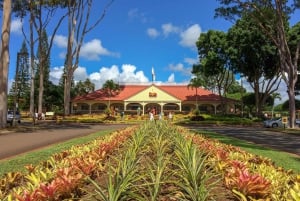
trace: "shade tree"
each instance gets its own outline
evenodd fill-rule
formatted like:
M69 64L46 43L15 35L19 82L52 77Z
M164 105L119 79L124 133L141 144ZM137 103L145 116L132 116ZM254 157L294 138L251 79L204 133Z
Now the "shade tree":
M235 79L233 73L230 68L228 64L228 55L226 51L227 45L226 33L220 31L210 30L206 33L201 33L200 37L196 43L198 50L199 61L201 65L200 66L199 70L207 79L213 81L207 84L212 85L209 87L216 89L221 99L223 113L225 113L225 105L223 96L227 97L226 96L228 88L234 83Z
M288 33L289 25L288 20L291 14L294 10L299 8L300 4L300 0L295 0L293 5L287 0L247 0L243 1L239 0L218 0L222 6L216 9L216 17L222 17L228 20L235 21L244 15L249 15L256 23L277 48L280 61L280 69L282 78L288 87L289 105L290 126L294 129L295 121L295 85L298 78L297 74L298 70L298 62L300 46L300 42L299 40L293 54L288 42Z
M277 48L262 32L253 19L246 15L237 21L235 25L229 29L227 36L228 48L227 52L230 58L230 64L234 72L241 74L248 82L253 90L255 95L255 103L256 115L258 116L262 114L262 110L269 96L276 91L277 91L281 82L279 58Z

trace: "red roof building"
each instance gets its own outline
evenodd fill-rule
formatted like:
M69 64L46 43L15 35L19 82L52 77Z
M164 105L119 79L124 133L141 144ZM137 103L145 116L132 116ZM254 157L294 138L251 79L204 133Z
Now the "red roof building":
M156 114L160 113L177 112L190 112L198 107L201 112L212 113L217 113L220 109L222 102L226 105L227 111L231 111L234 107L236 101L231 99L226 99L203 88L190 88L185 85L165 85L149 84L147 85L121 85L119 91L109 96L104 90L100 89L86 95L77 97L72 100L72 113L82 114L85 113L100 113L105 111L107 107L114 111L119 112L123 111L126 113L134 113L142 115L147 114L151 111L155 112Z

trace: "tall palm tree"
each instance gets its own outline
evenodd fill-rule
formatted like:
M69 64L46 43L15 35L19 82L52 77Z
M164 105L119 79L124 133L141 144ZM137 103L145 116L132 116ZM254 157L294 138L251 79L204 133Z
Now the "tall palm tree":
M198 76L193 78L192 78L187 86L189 88L193 88L191 89L195 88L196 90L196 108L198 111L198 91L197 89L201 86L203 86L203 80Z
M112 95L120 90L120 88L119 84L115 83L112 79L110 80L108 80L103 84L102 89L108 96L109 100L108 101L108 109L110 109L110 100L112 96Z

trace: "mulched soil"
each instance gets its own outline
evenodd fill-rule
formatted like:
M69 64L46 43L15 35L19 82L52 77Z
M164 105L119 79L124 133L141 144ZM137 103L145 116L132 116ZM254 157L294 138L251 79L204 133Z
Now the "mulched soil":
M99 172L95 173L93 179L97 184L99 186L103 189L107 189L110 169L113 166L117 166L113 158L121 158L121 155L125 153L127 149L126 147L121 147L108 156L102 164L106 164L104 169ZM233 194L230 190L226 188L223 182L220 178L220 174L208 180L207 184L216 183L210 192L210 198L207 200L224 201L237 201L236 197ZM176 198L176 194L180 194L180 189L172 184L170 183L163 184L161 189L159 198L156 200L161 201L176 201L181 199ZM96 191L98 191L97 187L93 184L89 183L85 183L81 189L83 193L79 200L86 201L101 200L101 199ZM175 180L179 178L168 178ZM144 158L148 158L145 155ZM145 161L143 162L141 161L142 165ZM133 201L132 199L127 201Z

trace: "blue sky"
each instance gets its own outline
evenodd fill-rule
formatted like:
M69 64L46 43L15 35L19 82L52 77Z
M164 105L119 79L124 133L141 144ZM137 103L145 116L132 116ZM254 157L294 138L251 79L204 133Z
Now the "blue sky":
M115 0L107 12L107 14L101 23L85 37L80 58L79 67L75 72L74 77L76 81L88 78L92 80L96 85L96 89L101 88L102 84L108 79L112 79L116 81L131 83L150 82L152 78L151 71L153 66L157 83L187 83L191 78L191 65L197 62L197 50L195 43L201 33L205 32L211 29L216 30L227 31L233 24L220 18L214 19L214 10L219 6L217 2L212 0ZM61 76L65 58L67 33L65 27L67 26L61 26L56 36L51 55L51 63L50 78L56 84ZM14 79L16 60L15 56L20 49L23 38L20 28L23 24L18 20L13 18L10 51L11 56L9 72L9 77L10 81ZM92 13L92 19L96 19L102 12L104 1L95 0ZM299 11L292 19L292 25L299 19ZM28 24L24 21L23 25L28 31ZM48 31L48 35L51 35L52 31ZM61 13L57 12L57 16Z

